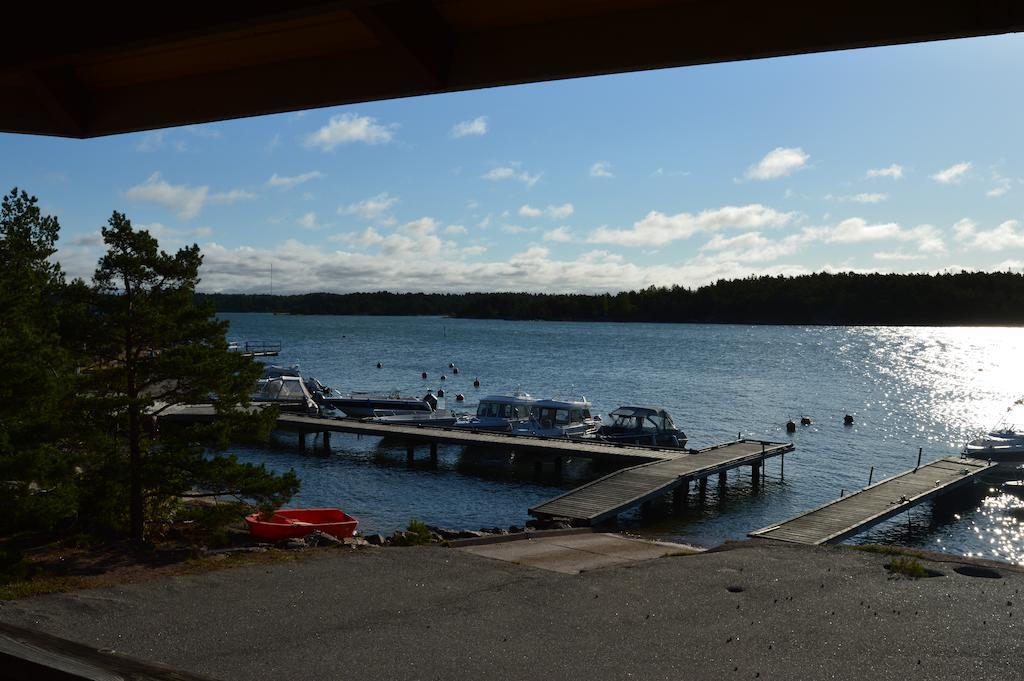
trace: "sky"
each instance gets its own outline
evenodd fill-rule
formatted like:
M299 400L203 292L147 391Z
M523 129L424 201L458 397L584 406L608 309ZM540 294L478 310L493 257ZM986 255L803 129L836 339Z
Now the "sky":
M18 187L38 196L43 209L61 220L58 260L70 276L90 277L103 250L100 230L115 209L155 235L167 251L198 242L204 255L201 290L226 292L473 291L604 292L673 285L695 287L723 278L832 271L923 272L1024 269L1024 87L1024 34L640 72L401 99L82 140L0 133L0 190Z

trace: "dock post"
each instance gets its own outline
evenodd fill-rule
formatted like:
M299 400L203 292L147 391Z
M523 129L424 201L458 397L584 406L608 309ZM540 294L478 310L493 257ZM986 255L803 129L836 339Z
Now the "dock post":
M674 510L678 510L686 505L689 489L689 478L684 478L680 484L672 491L672 504Z
M869 475L868 486L870 486L872 482L873 477L873 473L874 467L872 466L869 472Z
M299 447L300 451L306 451L306 432L300 432L298 436Z
M407 445L407 463L411 465L414 461L414 444L410 442Z
M331 435L330 431L324 431L323 436L323 443L322 441L323 452L326 454L330 452L330 443Z
M784 479L784 453L780 455L780 479Z
M760 475L762 464L763 463L759 461L751 465L751 474L752 486L756 488L760 483Z
M916 473L918 469L920 466L922 456L923 448L919 446L919 450L917 462L914 471Z
M430 458L432 466L436 466L438 461L438 446L436 442L430 444Z
M718 475L718 483L720 487L726 486L727 482L727 471L721 471Z
M706 496L707 488L707 477L705 476L700 478L699 485L699 495L702 499Z

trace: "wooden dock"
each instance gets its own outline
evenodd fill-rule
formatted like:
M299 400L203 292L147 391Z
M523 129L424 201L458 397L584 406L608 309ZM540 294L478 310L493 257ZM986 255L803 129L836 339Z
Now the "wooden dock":
M691 480L699 480L702 490L706 485L707 477L718 473L723 483L725 473L730 469L750 465L755 482L759 480L761 467L765 459L792 451L794 447L792 443L776 443L753 440L739 440L701 450L697 450L665 460L647 463L620 470L529 509L531 515L544 518L555 517L566 518L581 524L596 525L611 519L626 510L678 489L685 493Z
M748 536L811 545L836 543L859 533L916 505L970 483L993 466L991 462L969 458L946 457L887 479L778 524L754 531Z
M671 460L686 454L686 450L640 445L627 445L560 438L535 437L451 427L405 426L373 423L352 419L336 419L287 413L282 413L277 420L277 429L300 432L300 446L305 446L305 434L322 432L324 448L329 447L331 432L402 438L407 442L407 455L412 458L415 445L429 445L432 460L437 458L437 444L452 444L470 446L503 448L521 454L534 454L570 458L583 458L600 461L641 463L645 462ZM210 420L216 416L211 405L189 405L167 408L159 418L170 422Z
M281 342L277 341L248 341L244 342L234 342L229 345L229 350L248 357L274 357L280 354L282 346Z

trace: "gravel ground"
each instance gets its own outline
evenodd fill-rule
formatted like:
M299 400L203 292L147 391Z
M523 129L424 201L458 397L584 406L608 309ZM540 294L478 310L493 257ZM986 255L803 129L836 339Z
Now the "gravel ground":
M570 575L548 572L438 547L323 551L300 561L242 568L0 604L0 620L220 679L587 679L863 679L867 678L1006 679L1019 675L1022 646L1024 574L1004 567L1001 580L955 574L957 563L922 561L945 576L918 580L892 578L883 566L890 558L843 548L804 547L758 542L692 556L669 557Z

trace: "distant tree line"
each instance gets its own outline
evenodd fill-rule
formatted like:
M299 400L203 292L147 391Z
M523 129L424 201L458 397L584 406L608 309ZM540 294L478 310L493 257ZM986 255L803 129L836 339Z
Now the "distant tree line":
M283 296L256 294L196 294L199 301L212 303L218 312L272 312L296 314L363 315L430 315L490 319L581 321L873 325L1024 325L1024 274L1004 272L963 272L942 274L821 273L791 277L755 277L719 281L699 288L655 287L613 294L467 293L463 294L368 292L341 294L323 293Z

